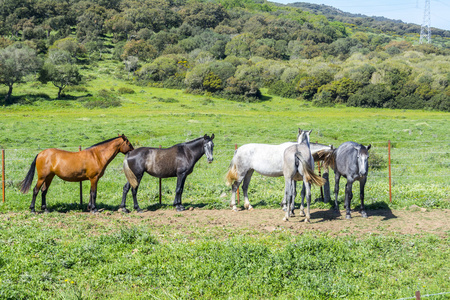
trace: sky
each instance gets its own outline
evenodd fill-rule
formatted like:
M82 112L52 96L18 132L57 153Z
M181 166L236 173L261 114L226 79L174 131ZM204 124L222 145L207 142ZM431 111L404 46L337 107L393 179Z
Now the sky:
M357 14L361 14L369 16L382 16L390 19L399 20L408 23L412 23L420 25L423 23L425 7L425 0L271 0L269 1L286 4L298 2L304 2L316 4L322 4L335 7L343 11ZM430 0L430 26L442 29L450 30L450 0Z

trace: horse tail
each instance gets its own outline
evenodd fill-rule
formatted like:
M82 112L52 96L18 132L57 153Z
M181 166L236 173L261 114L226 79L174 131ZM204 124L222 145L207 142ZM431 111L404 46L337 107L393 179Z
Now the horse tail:
M20 191L24 194L28 192L30 188L34 177L36 165L36 161L38 156L37 154L36 156L32 163L31 164L30 168L25 178L20 184Z
M312 184L319 186L323 186L326 182L326 180L315 173L313 168L310 165L302 156L300 153L296 153L296 157L300 162L302 166L303 171L303 175L307 181L311 183Z
M336 150L338 149L332 149L331 151L327 151L327 152L323 158L325 168L330 167L333 169L335 169L336 161Z
M230 166L229 167L228 171L226 175L226 182L227 186L231 186L238 178L238 176L237 167L235 163L231 162Z
M127 160L128 156L127 154L124 160L123 167L125 175L128 181L133 188L136 188L138 185L137 177L136 176L130 168Z

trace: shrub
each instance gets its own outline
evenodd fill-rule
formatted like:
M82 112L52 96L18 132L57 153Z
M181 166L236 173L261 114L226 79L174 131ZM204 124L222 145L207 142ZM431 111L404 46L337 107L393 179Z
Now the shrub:
M118 90L119 94L133 94L136 92L132 89L127 87L120 87Z
M384 85L380 84L371 84L357 91L354 95L350 96L347 102L347 106L366 107L386 107L386 103L393 100L394 96L392 92Z
M277 95L282 97L291 98L295 98L299 95L295 88L296 87L292 84L287 83L281 80L279 80L270 85L268 90L269 94Z

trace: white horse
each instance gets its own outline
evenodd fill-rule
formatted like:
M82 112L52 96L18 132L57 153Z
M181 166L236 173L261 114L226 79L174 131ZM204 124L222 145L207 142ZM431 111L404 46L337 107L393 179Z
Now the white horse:
M289 147L298 143L299 142L288 142L277 145L251 143L243 145L236 150L231 162L226 177L227 185L232 186L232 192L230 205L235 212L237 210L236 203L236 193L241 183L243 182L242 187L245 201L244 208L248 209L252 209L248 196L248 189L250 181L254 171L264 176L275 177L283 176L283 159L284 151ZM311 146L313 155L321 150L328 151L332 149L332 146L311 143ZM283 204L286 202L283 198Z
M319 176L314 173L314 159L311 153L309 138L311 131L303 131L299 130L299 134L298 143L287 148L284 153L283 162L283 174L285 178L285 199L287 203L287 207L294 207L294 202L296 195L296 181L302 180L306 190L307 210L305 222L310 222L311 183L321 186L325 184L325 179ZM288 221L292 213L292 209L286 209L284 221ZM303 199L302 198L301 210L304 215Z

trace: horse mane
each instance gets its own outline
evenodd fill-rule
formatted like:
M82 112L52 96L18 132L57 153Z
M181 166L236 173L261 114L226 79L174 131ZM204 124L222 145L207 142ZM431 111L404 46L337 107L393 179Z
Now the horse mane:
M112 138L98 143L91 146L85 149L90 149L97 146L107 143L113 140L118 138L122 138L122 136L119 136Z

